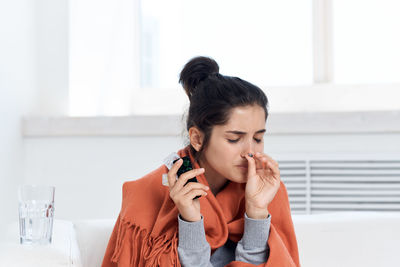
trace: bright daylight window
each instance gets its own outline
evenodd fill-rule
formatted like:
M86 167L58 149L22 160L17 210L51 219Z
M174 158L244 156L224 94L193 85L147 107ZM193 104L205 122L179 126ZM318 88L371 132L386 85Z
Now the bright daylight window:
M291 86L294 90L312 85L317 79L314 68L326 68L331 78L321 82L339 84L400 83L400 36L397 31L400 27L399 2L395 0L331 0L291 0L271 1L259 0L246 1L232 0L171 0L167 1L157 0L70 0L70 6L69 64L70 86L70 115L86 116L144 114L181 114L187 103L187 99L178 83L178 74L185 63L194 56L203 55L215 58L220 65L220 73L241 77L263 88ZM313 37L313 31L324 23L331 26L326 35L325 42ZM331 46L332 50L320 50L321 44ZM327 12L333 16L318 16L317 12ZM315 8L319 3L325 3L326 9ZM333 18L322 23L317 18ZM328 51L321 54L313 51Z
M400 2L395 0L351 0L333 0L333 26L334 70L335 82L340 83L400 83L400 18L399 14L400 10Z
M245 1L222 0L218 1L172 0L167 1L155 0L133 0L112 1L108 0L72 0L70 6L70 115L126 115L134 113L173 113L180 114L187 100L178 83L178 75L184 64L193 56L202 55L213 57L220 65L222 74L239 76L261 87L267 86L306 85L312 83L312 0L292 0L270 1L261 0ZM135 23L140 25L139 30L135 27ZM139 6L140 12L134 12Z
M292 0L270 1L261 0L243 1L222 0L218 1L210 0L199 1L195 0L142 0L142 20L143 40L142 47L143 57L147 56L143 70L142 87L173 88L177 85L177 77L184 63L196 55L207 55L216 59L221 65L221 73L242 77L260 86L269 85L300 85L312 83L312 63L311 0Z

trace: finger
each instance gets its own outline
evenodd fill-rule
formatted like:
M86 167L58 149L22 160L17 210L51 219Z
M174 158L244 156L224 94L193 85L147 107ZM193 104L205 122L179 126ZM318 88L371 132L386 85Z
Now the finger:
M266 158L266 162L267 162L270 169L271 169L272 173L275 176L273 177L278 176L280 176L279 164L269 156L268 155L264 155L264 158Z
M192 200L197 196L206 196L207 194L207 192L201 189L195 189L188 192L188 193L184 195L184 197L187 201Z
M279 168L276 164L272 162L268 159L267 158L263 158L264 163L265 162L267 170L270 172L269 178L272 179L274 179L278 181L280 180L280 172Z
M268 160L268 164L271 170L272 170L272 174L273 178L278 179L276 180L280 180L280 172L279 168L276 164L272 163L269 161Z
M254 158L256 166L256 170L265 169L266 167L265 163L262 159L264 158L262 156L255 154Z
M263 165L263 169L264 169L270 173L271 175L270 177L275 179L280 180L280 172L278 163L270 157L268 155L257 152L255 155L255 157L261 161Z
M193 178L197 175L199 175L203 173L204 172L204 168L197 168L199 169L194 169L187 172L186 172L180 176L176 183L176 188L177 186L178 190L184 186L189 179Z
M201 189L205 191L208 191L209 189L209 187L203 184L195 182L189 182L188 184L184 185L182 189L181 190L181 194L187 194L189 191L197 189Z
M269 155L258 152L254 155L258 158L267 158L268 160L269 161L278 167L279 167L279 165L277 161L276 161L271 157Z
M245 156L248 162L248 177L252 177L252 176L256 175L256 164L254 158L249 156L247 153Z
M183 161L184 160L180 159L179 160L175 162L168 173L168 184L170 188L174 187L174 186L176 182L176 178L177 172L181 165L182 165Z
M279 166L277 162L270 157L268 155L258 152L255 154L255 158L260 160L262 163L262 169L272 168L273 165L275 171L277 167L279 170ZM268 167L266 163L268 163L267 162L271 164L271 167Z

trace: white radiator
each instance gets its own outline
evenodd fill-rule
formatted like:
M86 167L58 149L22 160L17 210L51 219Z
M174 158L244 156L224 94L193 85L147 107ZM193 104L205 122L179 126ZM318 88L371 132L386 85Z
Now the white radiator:
M287 188L292 211L295 214L306 214L339 211L395 211L400 212L400 160L320 160L311 160L278 160L281 173L281 177Z

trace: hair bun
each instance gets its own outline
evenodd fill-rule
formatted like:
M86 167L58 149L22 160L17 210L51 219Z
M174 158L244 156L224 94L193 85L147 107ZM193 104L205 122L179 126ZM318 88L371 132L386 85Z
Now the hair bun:
M200 82L208 77L209 75L219 73L219 67L216 61L211 58L201 56L193 58L185 65L180 74L179 82L183 87L190 100L195 89Z

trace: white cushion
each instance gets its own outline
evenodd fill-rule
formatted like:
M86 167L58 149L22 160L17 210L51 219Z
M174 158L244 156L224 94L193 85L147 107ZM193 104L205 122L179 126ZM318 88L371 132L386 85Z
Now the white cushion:
M116 220L114 219L101 219L97 220L83 220L74 222L77 239L81 254L81 260L84 267L97 267L101 266L102 261Z
M364 212L338 212L312 215L292 215L293 219L298 243L301 263L305 267L353 267L357 266L368 267L372 267L383 266L388 267L400 266L400 261L398 257L400 246L400 213Z
M333 213L306 215L292 215L299 248L301 267L373 267L382 266L389 267L400 266L400 262L397 258L400 246L400 213L364 212L337 212ZM101 265L108 242L116 220L90 220L75 222L78 243L81 251L81 259L84 267L97 267Z

